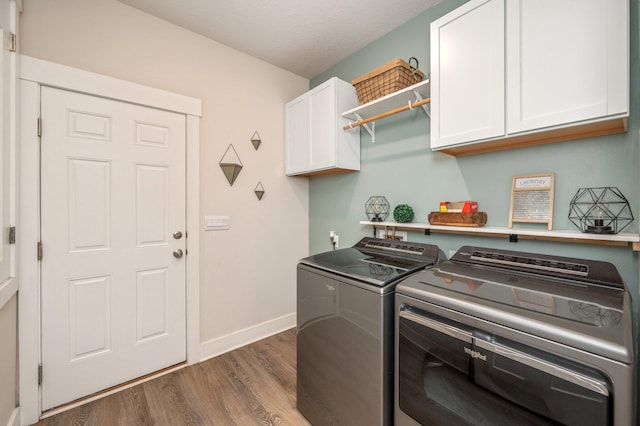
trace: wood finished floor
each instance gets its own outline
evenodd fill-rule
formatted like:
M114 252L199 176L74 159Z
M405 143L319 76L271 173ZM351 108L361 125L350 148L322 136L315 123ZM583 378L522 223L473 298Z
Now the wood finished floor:
M296 337L295 328L286 331L198 364L179 370L40 421L36 426L73 425L223 425L310 425L296 409Z

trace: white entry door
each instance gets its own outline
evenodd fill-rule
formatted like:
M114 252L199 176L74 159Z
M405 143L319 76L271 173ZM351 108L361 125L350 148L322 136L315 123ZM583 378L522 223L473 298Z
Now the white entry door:
M186 360L185 258L185 134L185 116L169 112L72 92L44 87L41 96L42 135L41 139L42 341L42 411L46 410Z

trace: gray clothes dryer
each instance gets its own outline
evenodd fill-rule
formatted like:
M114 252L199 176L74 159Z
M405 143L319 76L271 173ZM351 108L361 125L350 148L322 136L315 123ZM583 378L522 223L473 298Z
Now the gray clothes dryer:
M558 425L630 426L634 423L632 311L630 294L616 268L610 262L488 248L464 246L449 260L403 279L396 287L396 373L395 424L399 426L420 425Z

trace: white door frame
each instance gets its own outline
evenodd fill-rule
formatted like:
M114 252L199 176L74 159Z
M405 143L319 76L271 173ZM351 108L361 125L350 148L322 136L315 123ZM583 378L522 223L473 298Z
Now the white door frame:
M9 81L4 81L3 95L9 97L9 109L8 113L9 119L4 125L8 130L9 140L0 143L8 142L5 146L8 150L3 154L9 157L9 193L3 195L0 187L0 196L4 198L4 202L9 202L9 214L8 221L11 226L17 226L17 188L16 179L18 170L16 166L17 152L17 80L16 71L18 67L17 53L9 52L8 57L10 72ZM18 283L16 250L16 245L9 245L9 250L5 254L9 263L9 277L3 282L0 277L0 310L17 293L19 285ZM8 28L4 28L4 32L18 34L18 16L22 9L22 1L12 2L8 0L3 0L2 12L8 11L9 15L7 16ZM0 139L5 135L0 134ZM7 231L3 228L2 233Z
M40 113L40 86L49 86L185 114L186 118L186 229L188 237L186 241L188 253L186 260L187 316L187 363L192 364L200 361L199 312L199 120L201 116L201 100L73 68L22 55L20 59L19 84L20 103L19 110L19 216L20 228L17 233L19 257L18 271L20 276L19 299L19 384L21 424L31 424L37 422L41 414L38 379L38 366L40 362L40 264L37 258L37 244L40 239L39 164L39 138L37 134L37 124Z

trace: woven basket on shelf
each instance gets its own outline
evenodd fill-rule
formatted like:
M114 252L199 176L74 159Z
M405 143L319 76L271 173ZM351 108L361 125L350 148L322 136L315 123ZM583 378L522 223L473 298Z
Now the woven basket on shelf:
M424 78L424 74L417 68L418 64L417 59L412 57L409 61L415 60L416 66L414 67L402 59L396 59L385 64L367 73L352 81L352 84L356 89L359 101L361 105L372 101L410 86L419 82Z

